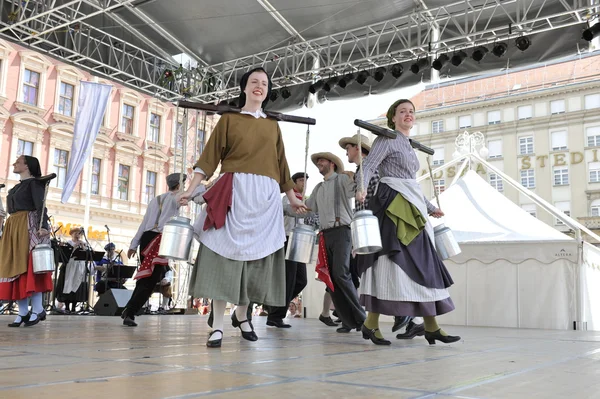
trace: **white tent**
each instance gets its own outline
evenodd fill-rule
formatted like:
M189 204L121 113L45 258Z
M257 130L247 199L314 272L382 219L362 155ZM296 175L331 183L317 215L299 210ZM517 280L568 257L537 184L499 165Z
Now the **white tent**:
M440 203L446 215L442 221L447 226L451 228L463 252L445 262L455 282L450 291L457 310L441 317L441 321L446 324L557 329L573 329L573 322L579 320L577 303L580 292L580 278L584 278L582 297L585 303L585 317L588 328L593 329L595 323L600 329L600 314L594 314L593 304L600 296L600 274L594 264L600 265L600 250L588 244L584 246L583 257L576 240L558 231L535 218L493 188L475 172L469 170L464 176L440 195ZM578 273L580 263L584 274Z

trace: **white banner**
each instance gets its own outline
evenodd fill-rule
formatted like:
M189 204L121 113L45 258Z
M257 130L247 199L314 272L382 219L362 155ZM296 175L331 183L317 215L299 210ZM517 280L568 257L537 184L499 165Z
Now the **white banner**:
M94 142L100 129L112 86L90 82L81 81L78 103L78 108L75 120L73 140L67 171L65 184L62 193L61 202L66 204L74 189L80 174L87 159L93 148Z

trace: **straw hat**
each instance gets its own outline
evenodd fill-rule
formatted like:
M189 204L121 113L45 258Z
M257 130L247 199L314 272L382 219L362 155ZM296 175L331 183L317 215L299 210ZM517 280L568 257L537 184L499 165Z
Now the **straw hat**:
M345 137L339 140L339 144L341 148L345 150L347 145L350 144L358 146L358 141L359 135L358 133L351 137ZM369 140L366 136L361 134L360 137L361 143L361 147L369 153L371 149L371 145Z
M321 158L326 159L334 163L337 167L337 173L341 173L344 172L344 166L340 158L333 154L329 152L320 152L311 155L311 159L315 166L317 165L317 160Z

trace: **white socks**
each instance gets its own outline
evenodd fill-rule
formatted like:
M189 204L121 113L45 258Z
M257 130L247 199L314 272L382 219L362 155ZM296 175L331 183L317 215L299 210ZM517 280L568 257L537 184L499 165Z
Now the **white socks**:
M19 324L22 320L22 318L26 316L29 312L28 302L29 302L28 298L26 298L17 301L18 307L18 315L15 320L14 322Z
M169 302L169 299L171 299L167 297L163 297L162 300L162 305L163 309L165 309L166 310L168 306Z
M330 317L330 309L333 302L331 296L329 292L325 292L325 293L323 301L323 307L321 315L324 317Z
M247 314L248 305L237 305L237 306L235 310L235 314L237 318L238 321L243 322L241 321L247 320ZM241 323L240 327L243 332L251 332L252 330L249 323Z
M31 297L32 311L33 313L38 314L42 313L44 309L43 310L42 297L43 297L42 293L33 293Z
M212 300L213 324L213 331L218 330L223 331L223 325L224 313L226 308L227 302L222 300ZM224 336L218 332L213 334L210 338L211 341L220 339Z

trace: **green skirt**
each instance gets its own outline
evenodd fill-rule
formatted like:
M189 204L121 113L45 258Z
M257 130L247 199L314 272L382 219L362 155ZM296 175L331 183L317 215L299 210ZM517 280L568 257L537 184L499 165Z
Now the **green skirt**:
M238 261L226 258L216 253L201 243L190 281L189 294L196 298L209 298L215 300L224 300L235 305L248 305L250 302L272 306L288 306L285 302L286 295L285 268L285 253L283 248L264 258L253 261Z

